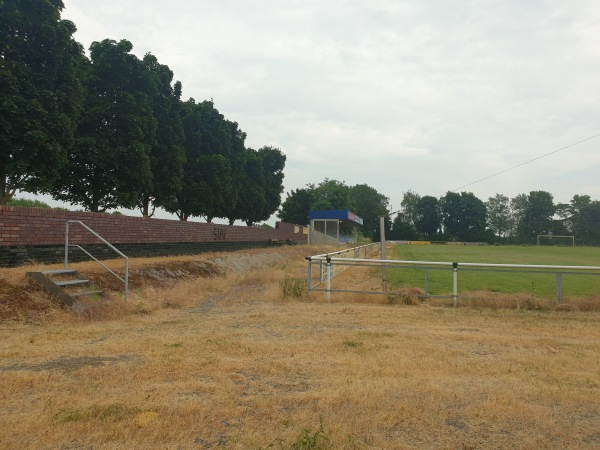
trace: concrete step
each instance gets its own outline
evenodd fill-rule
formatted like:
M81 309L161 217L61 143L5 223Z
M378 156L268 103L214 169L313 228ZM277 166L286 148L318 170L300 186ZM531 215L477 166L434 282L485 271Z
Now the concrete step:
M58 286L65 286L80 285L89 283L89 280L85 279L80 279L76 280L72 280L56 281L54 283Z
M74 274L76 271L73 269L58 269L56 270L48 270L40 272L43 273L45 275L50 275L69 274Z

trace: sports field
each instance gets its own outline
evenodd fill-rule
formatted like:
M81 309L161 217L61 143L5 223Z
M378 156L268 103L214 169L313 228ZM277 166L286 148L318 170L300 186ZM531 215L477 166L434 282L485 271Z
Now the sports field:
M600 266L600 248L585 247L484 246L425 245L394 245L389 253L391 259L402 260L459 262L459 295L475 291L487 291L511 294L518 293L526 293L545 298L556 298L556 274L554 270L547 273L535 273L539 270L502 271L480 270L475 271L460 267L460 263L483 263L506 264L582 266ZM590 271L585 274L572 274L573 271L565 271L562 276L563 296L567 298L593 297L600 293L600 271ZM409 286L425 288L425 271L420 269L393 269L388 271L388 279L391 285L396 287ZM427 274L428 293L432 295L444 295L452 292L452 273L450 269L438 270L428 269Z

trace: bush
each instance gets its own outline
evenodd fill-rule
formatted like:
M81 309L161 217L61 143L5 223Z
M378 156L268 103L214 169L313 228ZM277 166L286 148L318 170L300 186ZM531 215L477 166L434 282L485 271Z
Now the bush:
M284 279L280 281L280 286L282 290L284 298L290 297L295 298L299 298L307 291L307 287L306 280L301 278L295 278L287 276Z

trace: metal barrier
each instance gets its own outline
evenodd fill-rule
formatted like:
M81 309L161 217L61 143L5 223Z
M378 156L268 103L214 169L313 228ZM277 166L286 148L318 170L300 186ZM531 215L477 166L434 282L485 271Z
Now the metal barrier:
M402 267L407 268L422 268L425 273L425 297L430 297L428 293L428 270L443 270L452 271L453 288L451 297L456 308L458 300L458 278L459 268L463 271L525 272L534 274L556 274L556 282L557 302L561 304L563 295L562 288L562 275L583 275L600 276L600 266L577 266L543 265L501 264L418 261L396 260L383 260L359 258L351 258L335 257L333 253L308 257L308 292L326 292L328 303L332 292L349 293L380 294L387 294L386 290L378 291L363 291L331 288L331 280L336 272L336 266L355 267L368 267L385 269ZM325 279L315 284L312 283L312 267L315 263L325 267ZM322 281L326 283L326 289L318 288Z
M321 290L312 285L313 271L313 265L319 265L319 281L316 286L324 282L327 283L327 296L328 302L330 302L331 284L331 279L344 270L348 264L337 264L337 266L332 263L332 257L337 261L356 261L360 260L373 261L365 258L380 249L379 243L370 243L362 246L335 252L307 257L308 265L307 284L309 296L312 290ZM361 256L366 257L361 259Z
M65 252L65 257L64 268L69 270L69 248L72 247L78 248L95 261L105 268L109 272L121 281L124 282L124 295L125 301L127 301L128 295L128 257L121 252L111 244L90 228L81 221L69 220L66 223ZM117 254L125 259L125 272L124 279L122 278L98 259L79 245L75 244L69 244L69 223L79 224L88 231L105 244Z

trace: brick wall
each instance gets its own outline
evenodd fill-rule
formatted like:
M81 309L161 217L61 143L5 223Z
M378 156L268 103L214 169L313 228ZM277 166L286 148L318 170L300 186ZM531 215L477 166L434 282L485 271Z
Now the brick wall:
M200 223L196 222L182 222L177 220L157 219L115 215L32 208L0 206L0 265L15 265L40 253L59 256L64 250L66 221L71 220L81 221L105 239L118 248L127 248L141 257L144 253L143 248L152 249L148 254L161 254L162 250L170 249L168 254L188 253L203 249L211 250L230 249L252 246L267 245L273 241L282 242L307 243L307 238L302 226L278 222L275 229ZM69 243L85 246L96 246L101 242L78 224L69 224Z

